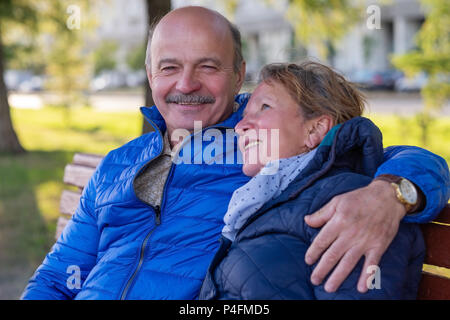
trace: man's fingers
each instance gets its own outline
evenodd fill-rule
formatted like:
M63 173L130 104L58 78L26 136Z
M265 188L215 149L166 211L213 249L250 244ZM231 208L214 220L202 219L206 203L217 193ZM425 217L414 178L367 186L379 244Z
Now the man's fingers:
M353 248L348 251L344 255L335 269L331 275L328 279L324 287L325 291L330 292L335 292L340 286L354 268L362 256L363 254L359 248Z
M311 282L316 285L320 284L326 276L334 267L339 261L343 255L346 251L346 245L344 241L338 241L340 240L334 241L333 244L327 249L320 259L319 263L317 265L314 269L311 276Z
M323 253L336 239L338 235L337 231L331 223L326 225L321 229L319 233L315 238L308 249L305 255L305 262L310 265L315 263Z
M380 260L383 253L379 253L378 251L372 251L366 255L365 261L358 283L357 288L359 292L364 293L368 290L371 285L373 285L372 281L368 280L376 280L376 276L377 276L376 272L381 272L378 268L378 264Z
M335 211L335 206L333 201L332 201L328 203L323 207L317 211L310 215L306 215L305 217L305 221L309 226L313 228L317 228L322 227L325 223L329 221L333 215Z

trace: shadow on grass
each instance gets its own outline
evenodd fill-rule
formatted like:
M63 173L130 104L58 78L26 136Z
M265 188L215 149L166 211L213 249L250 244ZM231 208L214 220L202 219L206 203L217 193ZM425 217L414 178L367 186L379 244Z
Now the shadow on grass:
M42 206L39 202L39 189L43 185L51 184L56 186L57 194L51 195L47 202L56 202L49 205L57 210L60 194L58 185L63 186L62 182L64 167L72 159L73 153L65 151L30 151L20 155L0 154L0 299L18 299L30 277L36 268L40 264L54 242L55 225L58 212L52 213L50 217L42 212Z

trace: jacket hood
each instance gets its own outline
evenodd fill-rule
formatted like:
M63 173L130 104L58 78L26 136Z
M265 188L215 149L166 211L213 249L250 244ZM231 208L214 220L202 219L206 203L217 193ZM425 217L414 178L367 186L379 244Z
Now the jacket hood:
M328 152L328 159L333 161L334 167L344 166L348 167L354 172L368 176L373 177L383 161L383 155L382 134L376 125L369 119L362 117L356 117L340 125L335 126L327 135L319 146L319 150L328 151L324 148L330 145L331 149ZM332 145L329 143L333 139Z

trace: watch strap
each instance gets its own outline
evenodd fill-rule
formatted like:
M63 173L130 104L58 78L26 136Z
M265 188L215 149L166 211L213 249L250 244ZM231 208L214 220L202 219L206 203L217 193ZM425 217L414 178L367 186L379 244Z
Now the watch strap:
M417 211L421 207L423 195L420 189L415 186L418 192L418 198L416 204L413 205L407 204L400 200L400 198L398 194L398 186L401 180L405 178L398 176L390 174L383 174L378 176L373 180L379 180L386 181L392 184L393 182L394 186L395 190L397 199L405 206L407 213L413 213ZM395 186L396 184L397 186L396 188Z
M395 175L389 174L383 174L378 176L373 180L379 180L386 181L390 183L392 183L399 184L402 179L403 178Z

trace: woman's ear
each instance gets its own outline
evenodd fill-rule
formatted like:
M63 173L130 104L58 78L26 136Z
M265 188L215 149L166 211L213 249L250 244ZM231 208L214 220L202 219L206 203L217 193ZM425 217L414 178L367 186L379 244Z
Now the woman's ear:
M334 125L334 119L329 115L322 115L312 120L306 125L309 129L306 140L306 145L309 149L313 149L319 145L326 135L331 129Z

